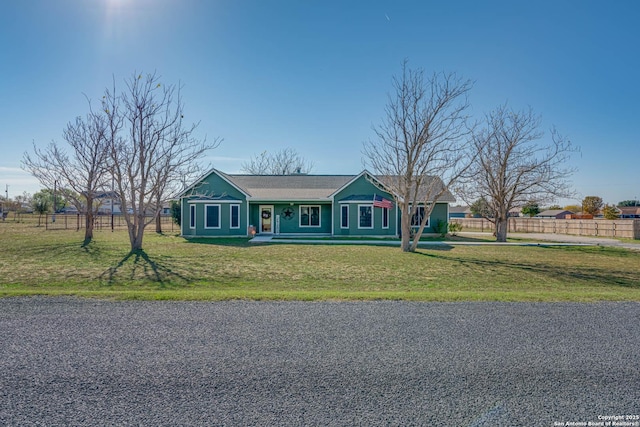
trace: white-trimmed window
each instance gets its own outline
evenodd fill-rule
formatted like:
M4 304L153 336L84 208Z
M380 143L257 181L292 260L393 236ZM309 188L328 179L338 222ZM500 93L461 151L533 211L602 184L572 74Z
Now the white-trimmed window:
M320 215L321 210L319 205L301 205L299 219L300 217L300 227L320 227L321 222Z
M210 229L220 229L220 205L218 204L212 205L214 204L205 204L205 228Z
M389 227L389 213L390 209L384 209L383 207L382 212L382 228L384 229L388 229Z
M359 219L358 228L363 229L373 229L373 205L369 205L358 205L358 213Z
M412 216L411 225L413 227L419 227L423 218L424 218L425 214L425 207L423 206L418 206L416 212L416 214ZM427 218L427 221L425 227L429 227L430 219L431 218Z
M349 227L349 205L345 204L341 205L341 228L344 229L348 229Z
M190 217L190 227L191 229L195 229L196 227L196 206L195 204L191 204L189 207Z
M230 228L233 229L239 229L240 227L240 205L236 204L231 204L230 207Z

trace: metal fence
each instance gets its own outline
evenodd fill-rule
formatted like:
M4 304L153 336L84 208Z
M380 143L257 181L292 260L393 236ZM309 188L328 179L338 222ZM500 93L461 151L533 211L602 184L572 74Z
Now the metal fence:
M623 238L640 239L640 220L634 219L607 220L603 219L582 220L568 219L570 220L552 219L526 218L510 218L508 230L511 232L530 233L550 233L574 235ZM470 231L475 230L489 232L494 232L494 224L485 219L479 218L451 218L449 222L453 222L462 224L464 230Z
M47 230L79 230L84 229L86 218L84 214L48 214L41 219ZM96 215L94 218L94 230L120 230L128 228L126 222L122 215ZM163 231L172 232L180 229L173 221L171 216L161 216L161 226ZM155 228L155 222L152 222L147 228ZM147 222L152 220L153 216L148 216L146 219Z

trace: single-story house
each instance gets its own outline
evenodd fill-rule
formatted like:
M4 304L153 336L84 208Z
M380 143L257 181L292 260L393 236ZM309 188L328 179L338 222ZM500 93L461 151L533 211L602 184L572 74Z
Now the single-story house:
M469 206L449 206L449 218L470 218L474 215L471 212L471 211Z
M118 195L115 191L106 191L96 194L95 199L97 207L97 212L100 214L122 214L120 199Z
M574 214L572 211L567 210L555 209L550 210L546 210L534 216L534 218L549 219L565 219L570 218L570 216Z
M401 215L393 194L385 190L380 178L364 171L357 175L249 175L229 174L213 169L195 182L179 195L181 210L181 235L185 237L242 237L257 234L351 236L399 236L401 231L400 220ZM449 203L455 201L452 194L446 191L436 204L425 228L424 233L435 233L438 220L447 222ZM412 222L417 226L424 213L424 207L420 206ZM438 185L442 185L442 180L433 177Z
M620 214L620 218L625 219L640 219L640 207L633 206L629 206L627 207L617 207L618 210Z
M449 206L449 218L482 218L482 215L472 214L470 206ZM519 217L521 213L521 207L516 207L511 209L510 209L508 213L508 217Z
M512 218L512 217L516 218L522 216L522 207L513 207L515 208L511 208L508 213L508 217Z

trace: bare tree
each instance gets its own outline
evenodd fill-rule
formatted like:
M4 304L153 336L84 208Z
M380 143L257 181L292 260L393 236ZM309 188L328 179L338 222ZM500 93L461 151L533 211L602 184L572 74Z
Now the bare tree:
M85 212L85 230L84 245L88 244L93 237L94 217L97 207L93 205L98 192L103 188L108 176L108 157L106 133L107 126L106 117L99 113L92 111L90 102L90 111L85 118L77 117L75 121L68 123L63 132L63 138L71 148L70 155L55 142L51 142L46 149L39 149L34 142L33 155L26 152L23 157L23 167L39 180L44 187L52 190L56 185L62 190L79 212Z
M469 180L461 191L469 201L481 197L487 200L489 206L487 219L495 224L497 242L506 242L508 227L508 212L514 207L521 206L532 200L544 203L559 197L571 197L571 192L568 179L573 171L566 163L572 152L577 151L568 140L560 136L554 128L551 132L551 143L542 146L539 142L545 134L539 130L541 121L530 108L524 111L515 111L502 106L487 115L485 124L474 136L475 155L473 165L468 176Z
M402 77L393 79L394 94L390 95L382 124L374 128L377 138L364 143L364 165L377 175L385 190L393 194L396 202L401 211L401 251L415 251L428 219L436 204L465 172L469 165L469 144L472 131L469 126L467 112L469 108L467 94L472 87L472 82L459 77L454 73L435 73L425 80L423 69L409 70L406 60L403 64ZM412 220L420 208L425 210L411 243Z
M265 151L253 157L247 162L243 163L241 167L243 171L249 174L260 175L281 175L304 174L310 173L313 167L313 162L309 162L299 155L295 149L291 148L284 148L272 154Z
M179 88L173 85L165 86L160 83L158 75L154 74L134 75L126 83L126 89L118 95L114 82L113 88L106 90L103 99L103 108L109 124L109 150L111 170L121 201L122 211L128 230L132 252L142 249L144 231L147 225L156 220L164 201L168 200L180 175L188 172L193 163L208 150L216 147L220 143L217 139L211 144L193 137L197 124L184 126L184 109ZM148 218L147 213L153 214Z
M154 182L157 182L157 191L154 192L155 196L155 206L157 210L155 228L156 233L162 233L160 212L163 208L164 204L170 200L190 183L196 180L203 172L206 168L202 164L201 159L203 152L199 149L205 146L207 151L219 145L221 140L216 138L213 143L208 145L204 144L204 141L200 143L191 136L191 130L188 134L177 134L172 137L176 140L182 139L183 145L172 147L163 158L163 162L154 166L153 171L155 175ZM186 132L182 129L177 128L172 131L181 132Z

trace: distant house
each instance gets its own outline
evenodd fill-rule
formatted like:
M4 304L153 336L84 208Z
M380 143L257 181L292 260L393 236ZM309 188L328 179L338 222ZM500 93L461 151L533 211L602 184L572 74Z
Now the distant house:
M469 206L449 206L449 218L468 218L472 217L472 214Z
M181 235L185 237L209 237L250 236L254 234L351 236L398 236L400 232L400 211L391 192L385 190L380 178L364 171L357 175L232 175L213 169L195 182L179 195L181 210ZM425 233L435 233L438 220L447 222L449 203L456 200L447 190L436 204L425 228ZM417 215L411 220L416 228L424 214L424 206L419 206ZM438 178L434 178L441 186L443 182Z
M481 215L474 215L471 211L470 207L466 206L449 206L449 218L481 218ZM508 213L508 217L519 217L521 214L521 207L516 207L511 209L510 209Z
M518 217L522 216L522 208L520 207L513 207L515 208L511 208L508 213L508 217Z
M623 219L640 219L640 206L630 206L628 207L617 207L618 210L620 214L619 218Z
M166 203L163 203L160 213L160 215L165 216L171 215L171 207L170 203L164 202Z
M559 210L561 209L555 210L546 210L534 216L534 218L549 219L566 219L571 217L574 213L568 210Z
M107 191L96 194L95 199L98 203L97 212L100 214L122 214L120 199L117 193L113 191Z

